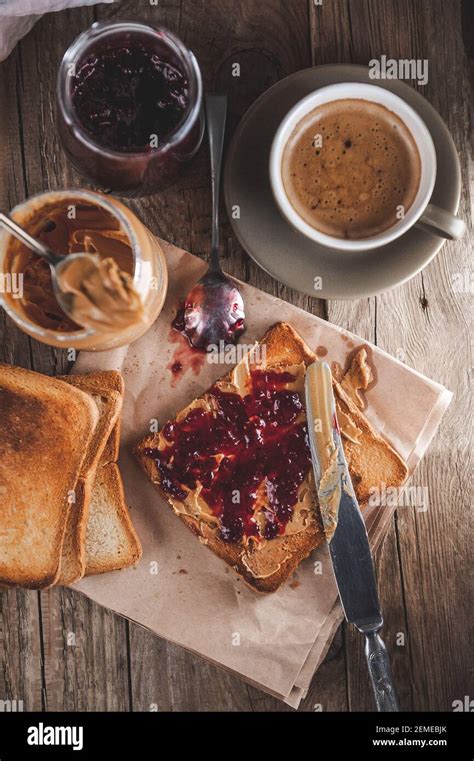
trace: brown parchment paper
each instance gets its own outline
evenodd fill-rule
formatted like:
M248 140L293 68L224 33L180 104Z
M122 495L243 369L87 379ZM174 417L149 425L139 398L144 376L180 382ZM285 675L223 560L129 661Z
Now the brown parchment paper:
M169 326L179 303L207 267L201 260L162 241L169 267L170 287L164 310L147 334L130 346L104 353L82 353L73 368L76 373L108 369L121 370L126 386L123 414L120 466L133 521L143 545L143 557L136 568L84 578L74 587L99 603L228 670L295 707L305 695L314 672L325 655L342 616L327 548L322 546L300 565L295 577L274 594L259 594L250 589L220 560L208 550L183 525L146 478L131 454L132 446L149 431L150 419L157 419L160 426L228 371L232 365L203 363L197 372L184 364L184 374L177 380L168 368L181 344ZM403 456L412 472L425 452L450 401L451 393L373 346L373 356L379 382L367 392L367 417ZM246 284L241 284L247 315L247 331L242 341L249 344L263 335L268 326L279 320L290 322L313 350L322 345L328 350L324 360L344 364L348 351L365 342L333 325ZM364 512L373 549L381 542L394 509L373 507Z

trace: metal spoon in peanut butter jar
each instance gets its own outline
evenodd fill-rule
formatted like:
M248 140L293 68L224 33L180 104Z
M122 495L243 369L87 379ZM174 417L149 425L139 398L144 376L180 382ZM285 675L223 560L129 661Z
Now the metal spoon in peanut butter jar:
M0 213L0 223L38 255L46 260L50 266L54 294L61 308L76 324L103 332L113 329L127 327L144 319L144 311L140 296L134 289L132 277L127 273L122 271L112 257L102 258L95 254L81 252L64 255L58 255L33 237L7 215Z

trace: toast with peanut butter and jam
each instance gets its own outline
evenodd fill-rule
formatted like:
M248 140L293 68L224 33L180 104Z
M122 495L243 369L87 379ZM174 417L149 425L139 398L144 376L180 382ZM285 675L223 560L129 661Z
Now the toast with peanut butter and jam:
M317 500L306 428L304 400L305 368L317 358L289 324L279 323L272 327L234 369L154 434L146 437L135 448L135 455L150 480L157 487L179 517L213 552L230 565L255 589L265 592L275 591L325 537ZM382 483L393 486L401 485L408 475L406 465L392 447L372 428L357 403L371 376L365 350L362 346L355 354L341 384L333 378L337 410L346 456L359 504L367 503L372 488Z

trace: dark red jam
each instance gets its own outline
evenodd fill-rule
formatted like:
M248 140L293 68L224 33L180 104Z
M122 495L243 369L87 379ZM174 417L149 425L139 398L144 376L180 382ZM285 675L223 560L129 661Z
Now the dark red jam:
M72 92L74 109L81 124L94 141L104 147L120 152L140 152L154 149L174 130L185 114L189 100L187 78L179 69L164 60L157 54L137 43L132 46L106 49L93 55L82 64L74 76Z
M183 487L193 490L199 481L203 487L201 495L219 521L221 539L228 542L238 542L245 536L259 537L259 527L253 519L258 487L263 483L266 490L264 538L271 539L283 533L297 502L299 488L311 468L311 460L306 425L298 420L303 408L299 394L284 387L296 379L291 373L256 370L251 373L252 391L243 398L238 394L225 392L214 385L208 393L216 405L216 414L194 407L181 422L168 422L161 431L169 444L165 449L149 448L144 452L155 461L161 476L161 486L168 496L184 501L188 492ZM217 455L223 456L219 463L215 460Z
M178 309L176 314L172 321L171 325L173 329L183 334L185 333L185 308L183 303Z
M173 374L178 374L182 372L183 368L183 366L181 362L177 361L172 364L170 369Z

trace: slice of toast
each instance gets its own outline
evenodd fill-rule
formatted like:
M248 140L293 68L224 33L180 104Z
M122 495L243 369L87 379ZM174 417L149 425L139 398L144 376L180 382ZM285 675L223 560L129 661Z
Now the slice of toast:
M0 365L0 584L19 586L36 589L46 588L55 583L59 575L61 553L70 506L70 502L99 418L97 407L90 397L79 389L47 376L12 366Z
M120 414L106 442L105 447L100 458L99 464L102 465L118 461L120 444L121 424L121 417ZM119 371L103 371L94 374L97 378L99 383L109 390L119 392L123 400L125 389L124 379Z
M96 574L128 567L134 565L142 555L142 548L130 518L125 499L123 485L119 468L114 462L98 468L91 495L85 541L86 563L86 575Z
M62 549L60 573L56 581L57 585L66 586L74 583L84 576L85 570L85 550L84 546L87 517L95 474L95 470L84 477L80 476L75 486L73 499L66 527Z
M224 541L209 521L202 518L202 513L190 510L188 503L196 504L200 494L188 492L184 501L170 496L161 489L161 476L155 460L146 451L166 446L165 438L159 432L140 441L134 451L140 464L151 481L157 486L183 522L216 554L230 565L255 589L266 592L275 591L289 576L309 553L325 539L318 507L312 469L308 471L297 501L307 498L306 518L298 530L292 533L292 522L296 520L296 508L284 534L262 542L258 548L252 543ZM378 435L357 407L346 394L337 381L333 380L337 409L359 433L357 441L344 440L344 447L357 496L362 505L368 500L372 488L382 480L387 485L401 485L407 476L407 466L390 445ZM304 393L301 394L306 366L317 358L289 324L279 323L269 329L259 344L265 348L263 369L282 372L287 368L299 368L301 401L304 406ZM176 417L181 421L190 410L205 403L208 394L195 401ZM235 370L216 384L229 384L231 377L237 377L240 363Z
M101 372L62 376L58 376L58 378L88 393L93 399L99 410L99 422L84 462L83 471L84 476L96 467L101 461L120 416L123 399L123 379L117 371L103 371Z
M119 468L115 461L118 457L120 440L120 417L125 383L120 373L115 371L103 371L95 373L69 376L65 379L89 392L101 411L100 433L97 437L92 467L77 484L74 517L70 522L63 555L64 571L58 583L72 584L84 575L121 569L136 563L141 556L141 545L131 522L124 497L123 485ZM119 403L112 414L110 409L119 397Z
M110 437L119 419L123 401L121 392L114 389L123 387L120 374L114 371L95 373L88 373L79 375L59 376L60 379L88 393L96 405L99 413L99 420L85 458L81 473L81 477L77 483L74 497L68 519L62 553L61 570L57 583L61 585L69 585L79 580L85 574L85 531L90 497L97 467L102 457Z

